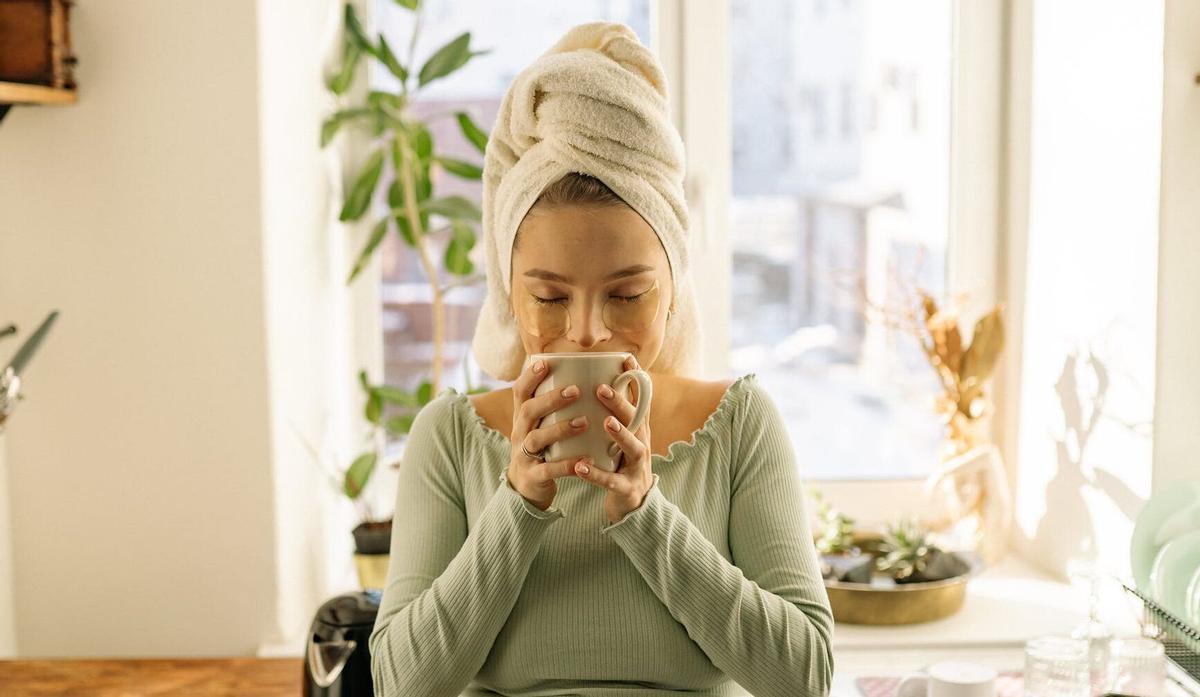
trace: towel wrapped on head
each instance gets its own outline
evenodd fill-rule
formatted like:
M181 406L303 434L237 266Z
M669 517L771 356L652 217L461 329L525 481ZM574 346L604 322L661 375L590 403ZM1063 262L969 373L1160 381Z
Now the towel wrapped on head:
M501 381L516 379L527 357L509 304L513 242L521 221L546 187L572 172L587 174L601 180L653 227L666 253L674 287L674 310L667 322L661 352L649 370L684 375L697 373L701 335L695 298L689 274L687 236L689 221L684 191L685 158L682 141L670 119L665 75L655 56L625 23L593 22L577 25L515 77L504 96L484 154L482 206L487 289L472 342L473 355L484 370Z

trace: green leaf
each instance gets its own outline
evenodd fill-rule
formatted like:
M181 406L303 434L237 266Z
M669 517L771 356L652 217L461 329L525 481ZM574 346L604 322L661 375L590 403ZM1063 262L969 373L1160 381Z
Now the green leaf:
M383 385L375 389L376 391L384 401L402 406L414 408L420 406L415 394L409 392L393 386Z
M394 179L388 189L388 204L391 209L402 209L404 206L403 194L398 179Z
M386 427L389 432L396 435L401 435L409 433L416 415L414 414L403 414L390 418L386 423Z
M366 403L364 413L367 420L373 424L378 425L382 412L383 405L382 398L374 389L369 395Z
M357 45L359 49L377 58L380 57L375 46L368 39L356 12L354 5L347 3L344 7L344 22L349 38Z
M490 391L489 387L483 386L472 388L467 391L467 394L480 394L485 393Z
M389 218L385 217L378 221L372 230L367 242L361 251L347 280L347 284L353 282L357 276L369 262L376 249L383 239L387 231Z
M362 493L375 467L377 455L373 452L362 454L356 458L346 472L344 482L344 491L349 498L355 499Z
M420 70L418 87L423 86L434 80L448 75L464 65L474 56L490 53L490 50L474 52L469 50L470 32L465 32L443 46L430 57Z
M407 219L406 215L400 214L394 218L397 224L399 234L410 247L416 247L417 243Z
M407 9L415 11L418 7L419 3L419 0L394 0L397 4Z
M352 39L347 39L344 48L342 65L338 72L328 78L326 83L328 88L336 95L342 95L351 85L362 54L362 49Z
M416 392L418 404L422 406L426 405L432 398L432 384L428 381L423 381L418 388Z
M323 148L331 141L343 124L355 118L363 116L371 113L370 109L360 107L341 110L337 111L327 119L322 125L320 141L320 146Z
M370 157L353 186L349 195L346 200L340 213L339 220L346 221L359 219L367 209L379 179L384 159L384 153L382 149L377 149Z
M438 156L433 159L450 173L462 178L478 180L482 179L482 169L478 166L468 162L444 156Z
M458 195L451 196L428 200L421 203L421 207L424 212L440 215L450 219L472 220L477 222L481 222L481 213L478 207L470 200Z
M424 167L416 186L416 196L418 205L428 200L432 193L432 181L429 175L428 167ZM428 213L422 213L423 226L428 226Z
M475 234L472 228L461 220L453 220L451 224L452 237L446 249L444 263L446 268L452 273L462 276L470 275L474 269L473 263L469 258L469 253L475 243Z
M417 123L414 128L413 140L414 150L418 157L421 161L427 163L431 160L433 148L432 138L430 133L424 124Z
M369 383L367 372L364 370L360 370L358 374L360 384L364 390L369 394L373 389Z
M377 90L371 90L367 96L367 101L370 107L377 109L382 106L398 112L403 108L403 101L400 96L389 92Z
M460 111L455 113L458 122L461 130L465 138L475 146L481 153L485 153L488 139L488 135L476 125L467 112Z
M388 69L395 76L403 83L407 82L408 76L407 70L398 60L391 49L384 36L380 33L377 57Z

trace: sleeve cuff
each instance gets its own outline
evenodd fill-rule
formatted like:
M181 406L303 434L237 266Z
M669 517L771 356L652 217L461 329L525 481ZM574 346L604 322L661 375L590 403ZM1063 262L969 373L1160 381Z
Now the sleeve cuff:
M656 473L652 473L652 483L640 506L629 512L618 521L614 523L604 525L600 529L600 534L603 535L633 518L646 509L659 503L658 499L664 497L658 485L660 476Z
M536 518L546 520L546 519L565 518L567 514L556 506L552 505L544 511L531 503L523 496L513 488L507 477L507 467L500 472L499 481L502 489L519 502L525 512Z

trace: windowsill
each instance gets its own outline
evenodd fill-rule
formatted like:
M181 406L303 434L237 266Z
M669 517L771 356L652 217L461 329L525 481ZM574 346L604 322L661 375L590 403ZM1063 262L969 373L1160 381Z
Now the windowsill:
M917 624L885 627L839 624L834 628L833 644L835 651L929 648L994 648L1021 647L1028 638L1045 634L1066 634L1086 618L1086 600L1068 583L1050 576L1011 553L995 565L970 581L962 609L943 620ZM1122 597L1104 595L1101 617L1116 634L1137 633L1137 624Z

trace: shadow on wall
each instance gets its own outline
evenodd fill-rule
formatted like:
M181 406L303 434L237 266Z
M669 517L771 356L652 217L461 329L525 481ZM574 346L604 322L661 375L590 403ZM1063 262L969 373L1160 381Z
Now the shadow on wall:
M1123 422L1106 412L1105 403L1110 384L1109 371L1105 363L1090 350L1067 354L1055 387L1063 416L1063 431L1055 440L1057 470L1045 488L1046 510L1038 524L1035 536L1050 558L1062 560L1093 554L1097 547L1096 531L1086 499L1089 490L1108 498L1127 520L1132 521L1145 503L1145 499L1139 496L1114 474L1092 464L1087 456L1089 443L1101 419L1106 417L1144 437L1137 425Z

